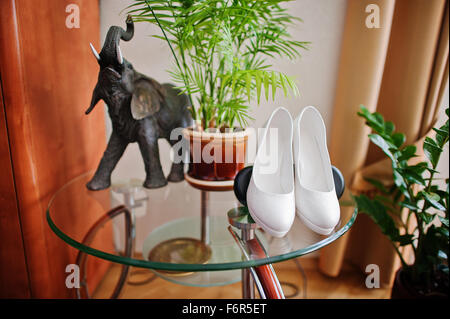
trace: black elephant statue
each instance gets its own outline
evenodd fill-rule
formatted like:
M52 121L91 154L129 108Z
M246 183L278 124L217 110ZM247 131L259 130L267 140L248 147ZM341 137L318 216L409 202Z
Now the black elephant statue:
M129 143L137 142L145 164L146 178L143 186L147 188L158 188L166 185L167 181L176 182L184 180L184 163L172 163L170 174L165 179L159 157L158 138L165 138L172 146L180 140L170 140L170 134L173 129L181 127L189 127L193 122L188 108L189 104L187 96L176 89L170 84L162 84L136 71L130 62L123 58L119 44L120 40L129 41L133 37L134 27L132 19L129 15L126 20L127 30L117 26L111 26L108 32L101 52L98 54L94 47L90 44L93 53L97 60L100 67L97 84L94 89L91 102L85 114L89 114L100 100L104 100L108 107L108 112L112 122L112 132L106 149L94 176L86 185L89 190L101 190L109 187L111 183L111 174Z

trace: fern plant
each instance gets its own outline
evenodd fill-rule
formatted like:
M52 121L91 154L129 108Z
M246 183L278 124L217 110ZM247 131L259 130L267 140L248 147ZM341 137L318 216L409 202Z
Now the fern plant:
M416 145L405 145L405 135L395 131L394 123L384 120L380 113L370 113L364 106L358 114L365 119L367 124L373 131L369 136L371 142L378 146L391 161L394 181L392 187L387 187L377 179L365 178L379 191L376 196L369 197L363 194L353 197L359 211L368 214L381 230L391 241L400 258L405 275L410 285L425 294L429 294L438 291L448 293L449 279L448 259L449 255L449 178L445 180L446 187L443 189L437 182L436 171L444 146L449 142L449 123L448 118L444 125L438 128L434 128L435 137L426 137L422 147L428 161L416 163L411 163L411 159L418 156ZM399 246L411 246L414 256L414 260L412 264L406 262L399 250ZM413 219L416 226L412 231L410 226ZM407 210L406 218L402 218L402 213ZM450 110L446 108L447 118Z
M234 127L236 122L242 127L247 126L250 119L249 112L249 103L256 98L259 105L263 91L267 100L270 93L274 99L277 90L282 90L285 96L298 95L298 89L293 77L271 69L270 58L281 58L296 59L300 54L300 50L307 48L308 42L294 41L288 31L288 27L301 19L292 16L280 5L287 0L189 0L173 1L151 0L137 0L126 9L136 22L147 22L158 25L162 29L162 34L153 36L167 42L172 50L175 62L170 74L181 90L189 96L191 103L191 113L194 120L204 129L212 127L221 129Z

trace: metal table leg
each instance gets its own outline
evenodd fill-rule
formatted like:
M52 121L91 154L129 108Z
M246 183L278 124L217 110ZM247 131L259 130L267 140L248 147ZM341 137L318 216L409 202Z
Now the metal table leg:
M256 225L254 222L250 222L245 218L241 218L247 214L238 208L239 209L233 209L228 212L228 218L230 225L231 225L237 228L241 231L241 235L239 239L238 236L230 227L229 229L234 238L237 242L246 258L251 258L246 255L245 247L245 243L250 240L255 238L255 233ZM242 268L242 293L243 299L255 299L255 276L254 269L250 268ZM263 294L262 290L258 289L260 295Z
M132 235L134 228L130 212L125 206L120 206L111 210L101 217L88 231L82 241L83 245L89 245L95 237L96 233L103 227L106 222L123 213L125 217L125 235L126 239L125 250L125 255L130 258L133 248L133 242ZM80 266L80 272L82 276L81 287L76 290L77 298L81 300L82 294L87 298L91 298L87 285L86 270L87 254L79 250L76 260L76 264ZM110 297L112 299L118 298L126 281L129 270L129 265L122 265L121 273L118 281Z
M141 187L132 186L116 187L114 189L115 192L123 194L123 199L125 206L130 210L131 216L132 227L130 237L131 235L132 246L131 255L127 257L133 257L135 253L136 233L136 216L135 209L141 207L143 203L148 200L148 197L145 197L137 199L135 197L136 193L141 190ZM127 284L136 286L139 285L143 285L148 283L155 279L156 275L152 273L148 270L138 269L132 269L135 267L131 267L131 269L128 273ZM132 281L131 278L134 275L141 274L145 272L149 273L150 277L145 278L141 280L136 281Z
M210 236L209 215L209 192L207 191L201 190L201 240L205 245L209 245L210 243Z
M250 216L246 207L237 207L227 212L230 225L228 229L240 248L242 253L246 260L254 258L266 258L267 254L263 246L255 234L256 224ZM284 294L274 270L271 264L268 264L259 266L246 268L242 269L242 294L244 299L255 299L255 284L258 289L261 299L271 298L272 299L285 299ZM231 226L233 226L241 230L241 237L234 231Z
M243 299L255 299L255 291L254 280L252 276L251 271L249 268L244 268L240 271L242 271L242 293ZM247 229L243 228L242 230L241 228L241 237L243 241L247 241L253 239L254 237L254 229Z

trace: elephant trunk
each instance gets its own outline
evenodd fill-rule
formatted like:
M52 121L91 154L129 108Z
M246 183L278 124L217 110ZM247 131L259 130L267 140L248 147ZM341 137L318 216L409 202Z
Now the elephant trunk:
M122 32L121 37L122 40L127 41L131 40L134 34L134 24L131 16L129 15L128 14L126 21L127 28L125 32Z
M102 49L99 55L100 59L99 63L106 68L109 65L115 65L116 63L123 64L123 57L120 48L119 44L120 40L128 41L131 40L134 34L134 24L131 16L127 16L126 23L127 27L126 32L122 27L116 26L111 26L108 32Z
M123 57L120 48L119 43L121 39L125 41L131 40L134 34L134 25L130 14L125 21L127 26L126 31L122 28L118 26L111 26L108 31L103 47L99 55L91 44L90 45L91 49L101 68L98 82L94 90L89 108L85 112L85 114L89 114L102 97L101 89L105 84L105 78L112 76L116 78L116 79L121 77L120 70L123 63ZM107 74L103 72L110 72Z

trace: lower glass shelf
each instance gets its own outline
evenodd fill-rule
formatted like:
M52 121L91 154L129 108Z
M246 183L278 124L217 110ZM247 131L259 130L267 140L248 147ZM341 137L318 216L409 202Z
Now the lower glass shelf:
M198 272L191 273L185 276L174 276L166 275L154 270L150 270L158 276L166 280L174 283L183 285L188 286L199 287L203 287L222 286L231 284L236 283L241 281L241 270L216 271L212 271Z
M228 224L227 218L220 216L210 216L207 222L209 226L209 238L206 238L207 246L210 251L206 263L225 263L231 260L236 261L242 260L242 255L239 248L225 226ZM161 243L178 238L183 239L191 238L200 242L201 234L201 221L199 217L189 217L187 218L181 218L162 225L151 232L144 241L142 252L144 259L148 260L149 256ZM159 276L169 281L184 285L204 287L226 285L241 281L241 270L193 272L169 272L152 270ZM171 258L175 260L182 258L181 254L179 250L167 253L167 255L172 254ZM191 257L193 251L187 251ZM192 249L192 247L187 247L186 250Z

